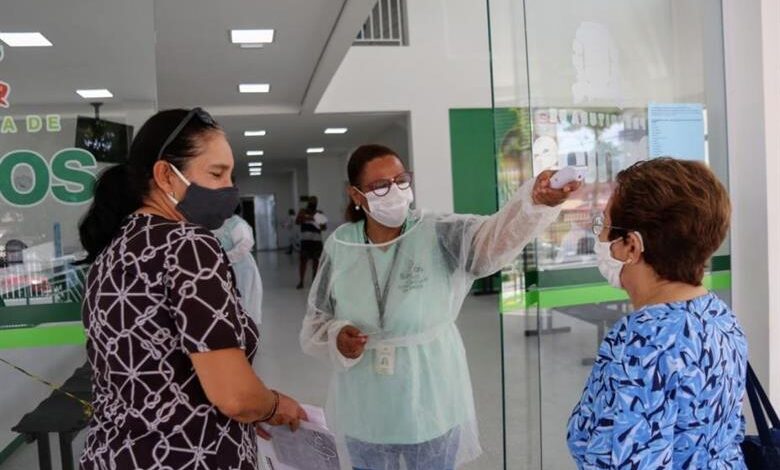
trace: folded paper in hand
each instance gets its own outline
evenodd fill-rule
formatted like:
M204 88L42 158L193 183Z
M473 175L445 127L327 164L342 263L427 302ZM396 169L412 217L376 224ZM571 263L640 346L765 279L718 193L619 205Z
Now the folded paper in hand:
M265 426L273 438L269 442L259 438L259 449L262 468L269 470L339 470L340 466L335 438L332 432L327 428L322 408L305 405L303 406L310 420L301 422L301 427L295 432L290 431L286 426L271 427Z

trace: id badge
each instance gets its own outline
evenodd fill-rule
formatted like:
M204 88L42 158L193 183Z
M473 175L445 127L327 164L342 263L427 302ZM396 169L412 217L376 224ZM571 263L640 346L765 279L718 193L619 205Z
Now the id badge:
M384 344L377 345L375 352L375 370L377 374L384 375L393 375L395 366L395 352L396 348L393 346Z

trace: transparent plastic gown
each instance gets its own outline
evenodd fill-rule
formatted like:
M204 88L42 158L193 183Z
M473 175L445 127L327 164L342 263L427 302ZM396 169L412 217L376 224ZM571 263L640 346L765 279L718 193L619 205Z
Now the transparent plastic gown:
M262 315L263 284L252 250L255 243L252 230L248 223L238 215L233 215L218 229L213 232L226 252L232 268L236 276L236 286L240 295L240 302L248 314L257 324L261 323Z
M557 218L560 209L534 205L531 198L533 180L518 190L513 199L494 216L444 215L411 212L401 236L387 244L369 244L364 233L364 222L342 225L326 242L320 269L309 294L308 307L300 337L302 348L307 354L326 359L334 366L326 408L328 425L339 437L345 468L396 469L403 460L405 467L431 470L455 468L479 456L480 450L472 390L465 349L455 321L474 280L494 273L513 261L527 244ZM337 336L345 325L353 325L370 336L365 352L358 359L347 359L337 349ZM386 300L383 317L378 297Z

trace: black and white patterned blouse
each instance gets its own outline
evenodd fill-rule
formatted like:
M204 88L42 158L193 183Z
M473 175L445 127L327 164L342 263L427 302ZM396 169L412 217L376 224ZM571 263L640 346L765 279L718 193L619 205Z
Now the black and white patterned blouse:
M174 222L154 215L131 215L109 246L101 253L89 271L82 315L87 334L87 354L93 370L94 412L80 464L82 469L255 469L257 458L255 435L252 426L239 423L220 413L208 400L193 369L189 353L237 347L243 349L251 363L258 345L258 330L239 305L232 271L218 242L209 230L183 222Z

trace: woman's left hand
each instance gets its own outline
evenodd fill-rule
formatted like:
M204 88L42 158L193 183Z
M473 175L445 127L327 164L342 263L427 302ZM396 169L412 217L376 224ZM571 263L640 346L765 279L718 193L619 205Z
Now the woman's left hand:
M559 205L569 198L570 195L581 187L582 182L571 182L560 189L554 189L550 187L550 179L556 172L552 170L548 170L541 173L536 179L532 194L533 202L538 205L545 205L550 207L554 207Z

